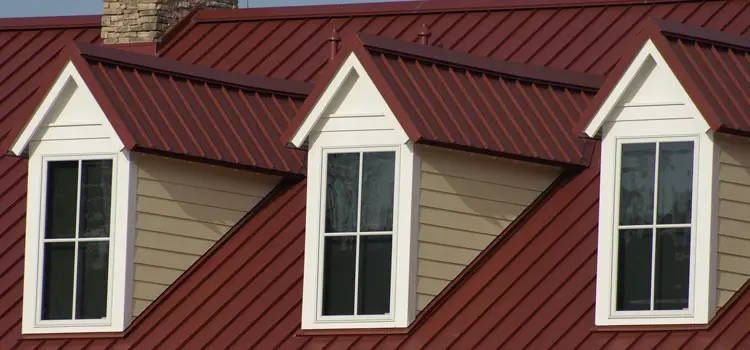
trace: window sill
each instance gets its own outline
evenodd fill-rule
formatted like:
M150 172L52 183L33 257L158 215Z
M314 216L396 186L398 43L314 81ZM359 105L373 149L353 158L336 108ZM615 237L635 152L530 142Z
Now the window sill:
M360 328L338 329L301 329L296 332L295 336L305 337L308 336L332 336L355 335L383 335L406 334L409 332L409 327L404 328Z
M85 324L75 325L77 324L55 324L53 325L27 325L22 328L22 336L29 338L65 338L82 337L86 338L95 337L111 338L116 337L121 337L125 330L121 326L108 324L107 325Z
M79 333L36 333L22 334L21 339L28 340L42 340L65 339L78 339L85 338L83 339L102 338L120 338L124 336L125 332L83 332Z
M594 326L590 331L597 332L633 332L656 331L686 331L705 330L710 328L712 324L664 324L642 325L614 325Z

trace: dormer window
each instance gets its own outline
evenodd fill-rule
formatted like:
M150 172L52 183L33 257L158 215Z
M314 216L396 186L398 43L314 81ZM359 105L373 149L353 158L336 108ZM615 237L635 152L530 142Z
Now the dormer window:
M322 231L323 249L322 269L323 273L321 319L338 316L386 317L392 313L391 308L393 277L392 259L393 251L396 166L397 150L380 149L358 152L327 151L325 156L326 182L324 199L325 209Z
M412 321L416 312L416 258L418 230L419 159L405 132L355 55L351 53L344 61L328 87L295 131L290 142L296 147L307 148L307 197L305 243L305 263L302 310L302 326L303 330L407 327Z
M613 87L584 131L589 136L602 138L597 265L596 326L688 324L707 324L716 311L716 253L718 196L718 148L714 140L715 135L652 41L648 40Z
M613 239L616 265L616 291L613 296L615 309L613 314L619 316L670 313L690 313L692 292L691 279L694 262L693 245L693 224L695 168L695 138L689 137L648 141L640 140L622 140L618 145L618 168L617 187L616 232L617 238Z

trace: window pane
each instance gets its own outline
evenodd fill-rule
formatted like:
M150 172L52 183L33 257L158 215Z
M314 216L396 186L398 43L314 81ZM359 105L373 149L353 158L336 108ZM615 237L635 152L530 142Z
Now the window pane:
M656 253L655 257L656 261L655 278L655 310L679 310L688 308L689 290L690 248L690 228L673 228L669 229L657 229Z
M691 222L692 200L693 168L693 156L694 144L691 140L687 142L667 142L659 144L659 172L657 209L658 217L658 224L678 224Z
M363 154L362 192L360 228L361 232L386 231L392 231L393 225L394 184L395 176L395 152L368 152Z
M621 172L619 225L625 225L651 224L653 220L654 182L656 143L644 143L642 144L623 144L621 156Z
M76 319L98 319L106 317L107 305L109 248L109 242L83 242L79 243L78 264L76 296Z
M638 229L636 230L619 230L619 237L618 261L617 282L617 311L638 310L650 310L651 272L652 244L652 229Z
M112 160L89 160L82 162L81 185L80 233L80 237L109 237L111 196L112 184Z
M76 211L78 172L78 161L58 161L54 162L48 162L47 179L47 188L45 234L45 238L71 238L75 236L76 218Z
M392 247L392 235L380 235L378 236L361 236L360 240L358 308L358 314L370 315L381 314L386 314L390 312L391 265Z
M324 257L324 269L323 273L324 277L323 294L323 315L354 315L354 297L356 246L356 236L348 236L344 237L325 237Z
M325 225L325 232L356 232L357 219L359 164L360 153L339 153L339 154L328 154L327 173L326 200Z
M72 319L74 253L74 243L46 243L44 251L43 283L42 288L42 302L41 319L46 320Z

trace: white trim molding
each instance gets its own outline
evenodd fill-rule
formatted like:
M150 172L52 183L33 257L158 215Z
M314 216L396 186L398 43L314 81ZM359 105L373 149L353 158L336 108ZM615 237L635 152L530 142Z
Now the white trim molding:
M133 255L135 194L137 170L131 154L126 150L91 93L72 64L68 63L43 101L12 146L12 154L29 154L26 224L22 328L22 334L79 333L102 332L122 332L132 320L132 260ZM106 317L101 319L61 320L41 320L41 305L44 263L45 217L47 189L47 165L52 161L112 160L112 170L110 226L109 239L89 239L109 242L109 254Z
M413 321L416 311L416 277L420 159L412 144L356 57L353 53L344 62L329 84L327 88L293 137L292 143L298 147L308 142L308 166L306 223L302 315L302 329L404 328ZM324 316L322 310L323 269L324 249L324 228L326 165L327 153L377 152L394 151L396 155L394 190L393 231L383 233L392 235L390 312L382 315L364 315Z
M698 324L707 324L715 314L716 308L715 294L717 254L718 166L719 150L714 141L714 135L703 118L653 44L649 41L644 46L585 130L586 134L592 137L601 132L602 141L599 210L597 275L595 319L596 326ZM616 307L618 251L620 158L622 145L630 143L652 143L690 141L694 143L692 202L690 250L689 293L688 307L680 310L617 311ZM655 222L649 226L657 227Z

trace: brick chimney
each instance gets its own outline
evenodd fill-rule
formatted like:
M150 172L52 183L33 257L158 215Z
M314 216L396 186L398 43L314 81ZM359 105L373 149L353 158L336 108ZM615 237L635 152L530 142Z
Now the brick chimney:
M237 8L239 0L103 0L103 10L101 35L106 44L146 42L158 42L170 25L180 20L191 11L194 6L198 5L204 8Z

